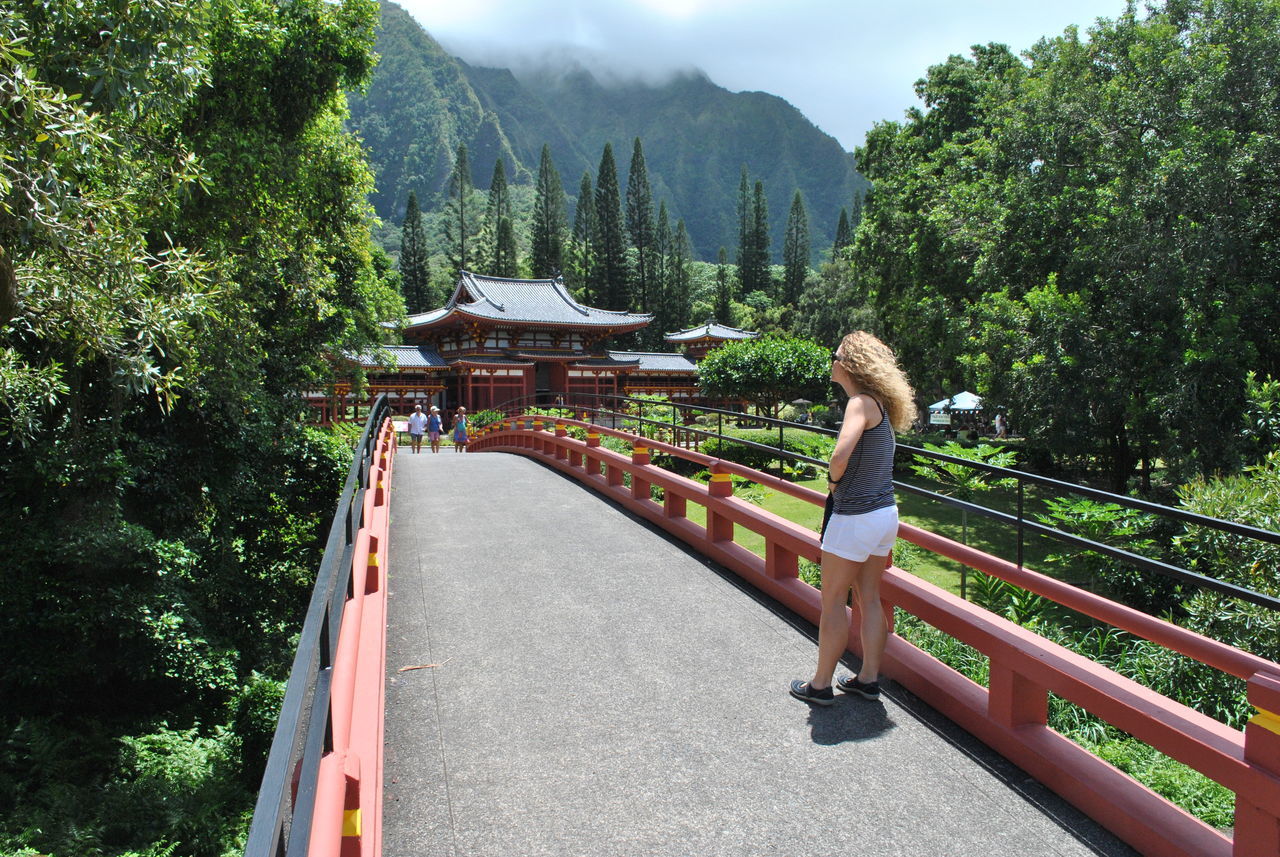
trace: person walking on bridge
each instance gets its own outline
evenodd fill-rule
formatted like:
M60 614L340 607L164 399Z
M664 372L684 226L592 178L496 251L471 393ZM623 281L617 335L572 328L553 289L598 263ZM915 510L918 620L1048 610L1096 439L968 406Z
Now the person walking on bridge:
M469 441L466 408L460 406L456 411L453 424L453 437L454 447L456 452L465 452Z
M837 684L841 691L871 699L879 699L879 669L887 641L887 626L878 590L898 528L898 513L893 491L892 476L895 441L894 430L907 431L917 415L914 393L891 348L869 333L858 331L846 335L832 356L831 380L849 396L844 412L844 419L829 464L827 509L822 534L821 572L822 596L817 667L810 681L792 680L790 694L812 704L829 705L835 701L832 686L833 673L848 644L849 624L845 610L851 588L861 616L862 663L857 675L841 677Z
M407 422L407 426L411 441L411 447L414 454L420 453L421 446L423 435L427 422L427 416L423 413L421 405L416 405L414 411L409 417Z
M438 454L440 450L440 439L443 428L443 421L437 406L433 405L430 408L430 413L427 419L427 432L431 448L433 454Z

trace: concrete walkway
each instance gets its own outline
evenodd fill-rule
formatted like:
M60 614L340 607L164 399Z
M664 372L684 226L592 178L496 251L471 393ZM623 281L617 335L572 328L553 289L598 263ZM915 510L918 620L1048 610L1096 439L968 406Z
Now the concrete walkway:
M880 704L841 695L831 708L814 709L786 694L789 679L809 677L817 654L812 627L740 587L732 577L573 481L522 457L498 453L413 455L404 447L397 457L392 493L384 844L385 857L529 857L533 855L992 855L1128 855L1132 852L890 682Z

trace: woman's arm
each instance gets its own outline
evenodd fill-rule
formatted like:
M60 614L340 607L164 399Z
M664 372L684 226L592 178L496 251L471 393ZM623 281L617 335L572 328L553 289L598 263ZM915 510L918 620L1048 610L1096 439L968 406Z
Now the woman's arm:
M867 425L868 417L866 410L866 402L870 401L869 397L860 394L850 398L845 405L844 417L834 450L829 461L829 482L837 482L843 477L851 455Z

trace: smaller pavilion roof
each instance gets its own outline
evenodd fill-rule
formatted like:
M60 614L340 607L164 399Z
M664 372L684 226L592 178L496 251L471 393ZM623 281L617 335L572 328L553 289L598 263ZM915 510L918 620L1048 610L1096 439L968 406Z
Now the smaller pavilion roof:
M637 362L636 371L643 373L666 374L697 373L697 364L683 354L673 353L608 351L609 356L616 360L633 360Z
M427 346L405 345L389 345L382 348L392 359L397 369L446 369L447 364L434 348ZM348 353L344 356L357 362L364 368L389 369L391 364L379 358L376 353Z
M454 314L507 323L522 324L634 329L652 322L653 315L600 309L581 305L569 293L562 279L525 280L489 277L463 270L452 295L444 307L425 313L409 316L406 328L428 326L441 321Z
M717 323L713 319L709 319L704 325L673 333L667 333L664 338L671 342L688 342L703 339L719 339L723 340L736 339L749 339L759 337L759 332L742 330Z
M928 411L973 411L982 409L982 398L973 393L966 390L947 399L941 400L932 404L928 407Z

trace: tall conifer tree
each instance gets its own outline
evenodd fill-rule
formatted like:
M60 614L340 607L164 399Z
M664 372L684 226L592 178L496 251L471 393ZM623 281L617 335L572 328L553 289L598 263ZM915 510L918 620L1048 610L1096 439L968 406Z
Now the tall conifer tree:
M432 308L435 296L430 283L430 268L426 238L421 212L415 192L410 191L401 233L400 258L401 281L406 311L411 314L424 312Z
M473 260L472 234L475 228L469 197L473 188L473 183L465 144L459 143L448 186L448 198L444 227L448 256L455 281L462 270L470 270Z
M503 160L498 158L495 165L489 191L481 242L482 263L489 275L498 277L511 278L516 277L518 263L510 201Z
M677 224L671 247L669 269L669 284L666 295L667 311L667 319L672 331L684 329L688 323L691 306L691 279L692 247L683 218Z
M852 234L847 210L842 207L835 233L831 256L833 261L838 257L841 251L852 243Z
M636 274L634 295L638 308L643 311L650 311L653 307L650 293L652 277L654 232L652 196L640 137L635 137L628 179L626 198L626 223L632 246L636 249Z
M716 295L714 312L717 320L724 324L733 325L732 310L732 273L729 269L727 249L722 245L719 250L718 261L716 272Z
M597 307L601 301L595 278L596 257L595 250L596 217L592 176L588 169L582 176L576 205L573 229L570 246L567 282L584 301Z
M670 287L670 256L673 240L666 203L663 199L659 205L654 230L652 270L650 297L651 304L648 310L654 314L654 321L640 333L645 346L651 350L660 350L664 344L664 334L678 330L668 316L668 305L667 294Z
M801 192L798 188L794 194L785 231L783 252L784 262L783 297L784 303L794 308L798 303L809 270L810 242L808 219Z
M627 311L632 309L626 262L626 249L620 193L615 162L611 143L605 143L596 181L595 202L596 228L595 243L596 263L595 278L598 283L597 288L604 296L604 309Z
M564 233L566 225L565 198L560 177L553 163L548 145L543 145L536 188L531 233L532 231L531 265L533 278L549 278L561 273L564 267L563 256Z
M736 262L740 270L746 264L750 254L751 240L751 191L748 170L744 163L741 169L737 208L738 220L738 249ZM748 291L745 287L746 280L742 279L744 286L743 292Z
M740 261L739 270L742 293L746 295L756 291L770 293L772 288L769 266L770 262L767 201L765 196L762 182L756 180L751 198L748 220L743 245L740 250Z

